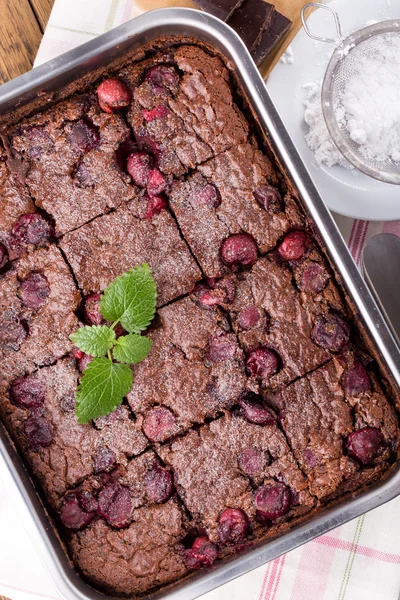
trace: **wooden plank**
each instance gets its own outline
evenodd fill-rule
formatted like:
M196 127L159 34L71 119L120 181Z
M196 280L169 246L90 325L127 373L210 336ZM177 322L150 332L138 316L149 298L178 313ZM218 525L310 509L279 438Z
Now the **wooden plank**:
M44 31L46 27L54 1L55 0L31 0L31 4L34 11L41 27L42 31Z
M19 0L15 2L11 2L8 0L0 0L0 82L4 82L17 76L31 68L42 36L41 30L28 0Z

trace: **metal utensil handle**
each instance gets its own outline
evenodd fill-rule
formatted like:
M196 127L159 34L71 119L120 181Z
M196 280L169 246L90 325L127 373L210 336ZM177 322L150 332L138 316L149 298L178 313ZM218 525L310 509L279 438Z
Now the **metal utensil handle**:
M339 17L336 11L332 8L327 5L321 3L315 2L310 2L303 7L301 11L301 19L303 27L306 33L309 37L318 41L324 42L331 43L338 45L343 42L344 38L342 32ZM324 9L328 11L333 14L335 24L337 33L337 38L327 38L320 36L314 35L310 30L307 23L305 16L305 11L311 7L315 7Z

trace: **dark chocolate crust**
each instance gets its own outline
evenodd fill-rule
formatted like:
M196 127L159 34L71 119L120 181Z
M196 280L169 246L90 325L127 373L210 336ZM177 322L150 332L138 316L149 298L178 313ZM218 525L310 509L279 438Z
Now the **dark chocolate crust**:
M199 44L163 39L135 56L70 88L62 100L7 127L0 153L0 243L4 261L0 268L0 416L25 459L78 571L94 586L112 595L138 596L178 581L203 564L193 552L194 539L208 537L214 560L276 536L350 494L357 493L389 473L398 459L398 423L389 386L362 340L362 328L282 167L265 144L227 65L213 51ZM116 276L144 261L151 266L158 289L158 314L147 333L154 343L149 357L134 368L135 384L117 411L86 425L77 424L74 410L81 358L68 338L84 318L82 303L88 294L99 294ZM129 105L117 113L105 113L99 106L96 87L110 76L125 82L131 99ZM144 153L163 188L155 198L128 173L127 158L132 153ZM232 235L251 242L252 258L246 265L228 261L221 248ZM358 457L348 440L364 429L376 442L376 455ZM229 540L221 525L221 515L233 512L245 524L241 540ZM254 370L249 362L252 352L263 349L273 360L271 371ZM287 258L287 236L299 231L305 247L293 260ZM262 513L259 495L282 492L283 505ZM49 231L45 236L30 235L24 230L36 217ZM150 70L161 66L168 75L165 83L161 74Z

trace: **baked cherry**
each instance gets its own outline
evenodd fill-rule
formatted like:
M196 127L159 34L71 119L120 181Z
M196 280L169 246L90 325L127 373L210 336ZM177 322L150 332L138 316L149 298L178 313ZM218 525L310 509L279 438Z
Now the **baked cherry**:
M249 521L247 516L241 509L227 508L221 514L218 522L219 538L223 544L237 544L242 542L245 540L249 527Z
M97 473L104 471L105 472L109 472L117 466L117 459L115 454L112 450L105 446L99 446L96 450L94 457L93 466L94 472Z
M364 465L371 463L376 458L383 446L384 440L383 436L380 430L374 427L365 427L349 434L346 441L346 448L349 455L356 459Z
M215 185L211 184L206 184L197 194L192 203L198 206L206 206L212 208L216 208L220 206L222 201L221 195L218 189Z
M168 183L163 174L156 168L152 168L149 174L147 185L147 193L151 196L159 195L166 190Z
M312 339L322 348L336 352L340 351L349 342L350 334L350 326L345 320L338 315L332 313L325 316L320 317L315 324L312 333Z
M254 499L254 503L257 513L257 517L261 520L274 520L287 513L291 505L291 493L290 488L281 482L276 482L269 485L263 485L257 489Z
M238 459L238 465L241 470L247 475L252 478L260 475L265 467L267 463L266 456L264 451L258 448L254 447L248 447L239 454Z
M287 233L277 250L280 257L286 261L292 261L300 259L311 244L311 239L308 234L300 230L295 230Z
M168 115L170 111L168 107L164 105L158 105L152 109L146 110L148 109L142 110L142 114L144 118L147 122L151 122L158 119L164 118Z
M276 415L270 408L264 405L262 397L254 393L250 392L244 397L239 399L238 402L246 419L250 422L261 426L276 424Z
M167 501L171 496L174 490L174 486L172 472L159 465L156 465L146 473L144 480L145 485L149 502L154 503L162 503Z
M172 412L167 408L160 406L156 406L149 410L146 414L143 421L143 432L150 441L155 442L160 442L165 440L172 435L176 425L176 419Z
M222 243L220 251L222 260L227 267L234 271L241 267L251 267L257 259L258 253L257 245L253 237L246 233L240 233L238 234L234 234L229 237Z
M249 353L246 360L246 370L250 376L254 376L262 380L266 380L278 372L281 366L281 361L279 355L273 350L265 347L261 347L254 350Z
M102 110L107 113L112 113L129 106L131 99L131 95L129 90L125 84L119 79L112 78L103 81L97 89L97 92L99 104Z
M45 398L45 388L41 381L32 375L28 375L17 378L11 385L10 390L10 395L13 403L23 408L30 409L38 408L44 404Z
M31 273L29 277L22 282L20 286L20 297L24 305L32 309L37 309L45 303L50 293L50 287L46 275L39 273Z
M342 383L346 394L352 396L356 396L371 391L371 381L369 376L367 372L361 362L356 361L352 367L346 370L343 374L342 379Z
M5 266L9 259L8 254L8 252L5 246L1 243L0 244L0 269L4 267Z
M85 297L83 305L83 314L85 322L90 325L101 325L104 321L104 320L100 312L100 305L101 295L97 293L93 293Z
M83 373L87 367L89 363L93 360L93 357L81 351L75 352L75 354L77 360L77 366L80 372Z
M219 332L210 339L208 349L208 357L211 361L216 362L228 360L235 358L237 347L236 343L232 337L222 332Z
M229 304L233 302L236 294L235 283L229 278L227 279L221 279L217 281L213 280L208 280L208 285L201 283L196 286L195 293L200 303L206 307L212 307L221 304Z
M24 429L24 433L29 445L32 449L36 449L48 447L52 443L54 435L53 425L44 417L31 415L25 422Z
M210 542L209 538L205 536L201 536L196 538L193 543L192 548L185 550L183 555L186 566L191 569L198 569L204 566L208 567L212 566L216 559L217 559L218 553L216 546Z
M54 235L54 230L52 225L39 213L27 213L20 217L13 226L12 231L13 236L20 244L30 244L37 245L49 241Z
M137 153L130 154L127 159L127 170L132 179L135 184L141 187L146 187L148 182L153 162L152 157L148 154L144 152L135 152Z
M118 483L110 482L100 493L98 499L98 512L110 525L118 529L126 527L131 520L133 507L130 493L128 489Z
M98 503L96 499L90 491L81 488L77 488L75 492L76 497L81 508L86 512L97 512L98 508Z
M94 511L86 512L81 506L75 494L68 494L66 497L60 511L60 518L65 527L72 530L77 531L87 526L93 519L96 513Z
M179 82L179 77L174 67L167 65L158 65L151 68L147 71L145 78L150 81L155 92L162 93L165 88L170 89L176 87Z
M164 196L156 195L154 196L144 196L142 200L147 200L147 204L146 211L144 215L144 219L151 219L155 216L159 214L164 209L168 209L168 201Z
M304 453L304 458L310 468L314 468L318 465L318 461L317 457L311 448L307 448Z
M315 263L310 265L305 268L302 274L300 283L299 287L303 290L308 292L317 293L321 292L326 286L329 280L329 275L325 268L321 264Z
M272 214L276 214L282 212L283 204L281 196L279 192L275 187L268 185L263 185L254 190L253 194L255 198L262 208L267 212Z
M262 316L259 309L255 306L248 306L239 313L238 318L238 324L241 329L245 330L249 330L256 326L259 322Z
M99 131L97 127L88 120L80 119L70 124L70 130L68 138L69 143L78 151L83 152L88 152L98 146L100 139Z

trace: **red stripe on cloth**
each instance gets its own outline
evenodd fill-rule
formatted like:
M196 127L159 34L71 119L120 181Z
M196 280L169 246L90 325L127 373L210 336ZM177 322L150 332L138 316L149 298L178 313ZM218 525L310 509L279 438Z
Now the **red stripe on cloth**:
M286 555L283 555L281 561L279 571L277 576L275 585L272 592L271 598L266 600L275 600L276 594L278 589L286 558Z
M354 235L357 228L358 220L354 220L350 234L348 242L348 246L351 251L351 247Z
M352 230L352 237L350 241L349 239L349 249L354 259L355 255L355 254L359 246L360 238L364 229L365 223L365 221L357 220L356 219L354 226L354 234Z
M350 542L344 540L336 539L328 535L324 535L314 540L315 543L347 551L351 551L352 547L355 553L388 563L400 564L400 554L395 554L387 553L364 546L360 545L355 545Z
M336 550L334 545L321 548L312 542L307 544L303 547L302 554L297 569L297 574L292 589L291 600L308 600L311 598L314 600L323 600L328 582ZM339 535L339 530L334 530L333 535Z
M265 589L270 571L271 571L272 563L271 561L269 564L268 562L266 569L262 585L259 597L259 600L262 600L263 598Z
M264 600L271 600L271 595L273 587L279 568L281 560L281 557L276 558L272 563L272 567L270 575L263 599Z
M398 221L393 221L385 222L383 226L382 231L384 233L390 233L400 237L400 220L396 220Z
M369 222L365 220L365 225L362 233L360 238L359 245L356 251L355 256L355 260L358 265L360 262L362 251L364 247L365 243L365 240L368 233L369 226Z
M0 582L0 586L13 590L25 593L31 595L38 596L44 598L50 598L53 600L61 600L61 596L53 596L21 588L6 584Z

